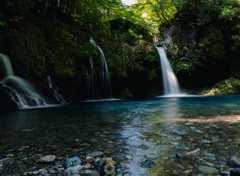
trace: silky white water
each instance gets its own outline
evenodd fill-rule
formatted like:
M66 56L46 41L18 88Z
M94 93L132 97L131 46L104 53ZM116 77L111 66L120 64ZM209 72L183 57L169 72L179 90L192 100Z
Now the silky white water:
M86 70L87 74L87 82L89 94L89 98L93 100L100 99L109 99L113 98L112 94L111 83L108 68L106 60L104 53L100 47L96 44L92 37L90 39L90 43L96 47L97 47L100 53L101 58L102 62L100 71L99 72L99 80L98 78L94 67L94 63L92 57L90 60L90 66L91 72L88 72L88 70ZM99 87L100 89L100 90L98 89Z
M44 99L37 94L35 89L26 81L23 79L19 77L14 75L14 74L10 60L6 55L0 53L0 63L5 71L4 79L0 82L4 88L5 87L10 92L10 96L15 102L19 108L28 108L32 106L43 106L47 105Z
M49 85L50 86L48 87L54 91L54 96L57 101L62 104L66 104L67 103L65 99L63 99L62 95L58 93L58 89L55 85L56 89L57 90L53 89L53 85L51 79L51 78L48 74L47 79L47 81Z
M177 95L182 94L179 87L178 81L176 77L168 60L167 56L163 47L156 47L160 56L161 65L162 71L163 82L164 88L164 94L167 95Z

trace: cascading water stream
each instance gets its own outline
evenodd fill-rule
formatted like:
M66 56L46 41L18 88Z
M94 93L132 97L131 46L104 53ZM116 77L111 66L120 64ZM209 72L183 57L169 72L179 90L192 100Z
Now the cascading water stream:
M157 47L156 45L156 48L158 51L160 58L161 62L162 74L163 78L164 92L165 95L177 95L182 94L179 87L177 78L176 77L168 60L167 56L163 47Z
M53 89L53 85L51 79L51 78L48 74L47 79L49 86L49 88L53 90L54 92L54 96L58 102L62 104L66 104L66 100L62 98L61 94L58 93L58 89L55 85L56 89L57 90Z
M107 64L105 56L101 48L98 46L96 44L92 37L90 39L90 43L96 47L98 48L102 60L101 69L99 72L99 83L98 83L96 74L94 66L93 60L91 57L90 61L91 73L89 73L87 69L87 80L89 95L91 94L91 99L96 99L98 93L98 96L104 99L113 98L112 93L110 78ZM97 86L100 85L100 94L97 90Z
M0 62L3 67L4 67L5 73L5 79L3 79L0 83L11 92L10 95L17 105L20 108L28 108L32 106L43 106L47 105L43 98L42 98L38 95L34 89L28 82L23 79L19 77L14 75L14 74L10 60L7 56L0 53Z

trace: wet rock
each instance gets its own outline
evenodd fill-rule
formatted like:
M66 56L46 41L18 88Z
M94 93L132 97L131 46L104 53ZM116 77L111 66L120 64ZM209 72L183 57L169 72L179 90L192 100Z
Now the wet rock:
M126 155L125 158L130 159L132 159L132 156L128 155Z
M154 168L156 166L154 162L152 161L146 160L142 162L140 162L140 167L149 168Z
M211 144L211 141L205 140L201 141L205 144Z
M84 170L87 170L92 168L91 164L88 163L84 165Z
M193 124L195 123L188 122L184 124L187 126L195 125Z
M88 163L92 163L92 162L94 158L95 157L86 157L85 161Z
M40 169L38 172L38 174L43 175L47 174L49 172L45 169Z
M31 172L35 175L36 175L40 172L36 171Z
M54 174L55 172L55 170L51 169L49 171L50 174Z
M178 153L176 153L176 158L182 158L182 156Z
M96 170L101 171L99 170L103 170L103 166L105 162L105 159L99 158L99 157L93 160L93 165L94 165Z
M212 163L206 162L205 165L209 166L214 167L214 164Z
M63 171L62 170L58 170L54 173L57 174L62 174Z
M230 172L230 176L240 176L240 168L235 168L237 169L232 169Z
M11 164L15 161L14 160L13 158L5 158L0 160L0 164Z
M222 171L220 172L221 176L230 176L230 173L226 171ZM234 175L233 174L233 176L234 176Z
M210 157L215 157L215 155L210 153L208 153L203 156Z
M199 172L205 174L215 174L219 172L219 170L213 167L201 166L199 166L198 169Z
M159 158L159 155L156 153L150 153L144 156L146 157L146 158L150 160L151 160Z
M195 133L202 134L203 134L203 132L199 130L196 130Z
M100 176L100 175L97 171L91 170L85 170L81 172L81 176Z
M104 172L107 174L113 174L115 171L115 166L110 164L108 164L104 166Z
M183 131L176 130L172 130L171 132L170 130L170 134L177 135L187 135L187 133Z
M64 170L63 174L65 175L74 174L78 174L83 170L84 166L78 165L77 166L66 168L68 169Z
M10 149L4 152L6 153L10 153L14 152L17 148L17 147Z
M238 158L234 157L230 157L227 163L228 163L229 166L235 168L240 167L240 163Z
M176 170L185 170L185 167L181 165L173 163L171 164L172 168L174 168Z
M175 175L179 175L179 171L178 170L174 170L171 172Z
M87 158L88 156L96 158L97 157L103 157L105 155L103 154L105 153L101 152L97 151L99 152L95 152L87 154Z
M116 161L115 163L111 158L102 158L104 159L106 164L109 164L116 165Z
M20 160L24 158L24 156L19 156L15 159Z
M53 162L56 158L56 156L54 155L47 155L45 156L40 158L37 162L42 163L49 163Z
M190 171L187 170L182 173L187 175L190 174Z
M65 161L65 166L66 168L73 167L78 165L82 165L82 161L77 157L71 157L73 158L69 158L69 159Z
M200 151L200 149L199 148L195 150L187 153L186 156L195 156L199 155Z
M144 145L140 145L138 148L144 149L148 149L148 146Z

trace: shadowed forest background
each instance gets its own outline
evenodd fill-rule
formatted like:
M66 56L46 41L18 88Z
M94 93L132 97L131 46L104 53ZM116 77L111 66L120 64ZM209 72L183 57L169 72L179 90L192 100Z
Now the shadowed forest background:
M171 40L168 49L168 58L183 90L190 93L198 93L204 89L212 87L209 94L238 94L240 90L239 72L240 68L240 10L240 2L235 0L211 0L207 1L193 0L160 0L139 0L137 4L126 6L117 0L16 0L1 0L0 5L0 52L9 56L16 75L25 78L31 83L50 101L53 94L48 85L47 76L50 75L54 86L57 86L59 91L67 102L75 102L88 99L87 74L91 70L89 59L93 60L96 73L101 69L101 58L98 49L89 42L91 36L102 49L105 55L111 79L113 98L138 98L163 94L161 69L157 51L154 46L153 39L155 34L158 41ZM2 97L7 96L2 92ZM3 77L1 72L0 77Z

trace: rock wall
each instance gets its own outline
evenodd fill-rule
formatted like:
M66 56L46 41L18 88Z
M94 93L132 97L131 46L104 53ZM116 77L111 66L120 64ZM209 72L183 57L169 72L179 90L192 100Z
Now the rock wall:
M8 90L0 83L0 112L7 111L15 110L18 109L17 105L12 99L9 94Z

